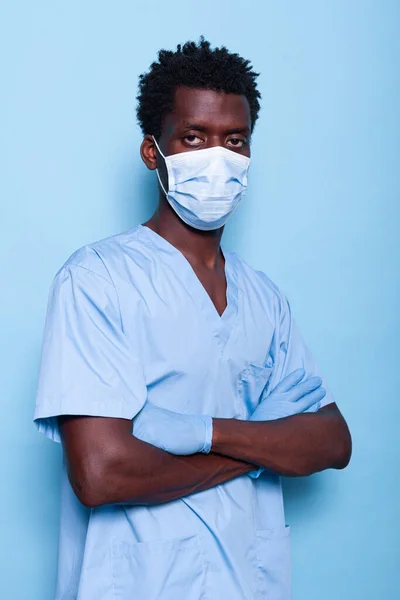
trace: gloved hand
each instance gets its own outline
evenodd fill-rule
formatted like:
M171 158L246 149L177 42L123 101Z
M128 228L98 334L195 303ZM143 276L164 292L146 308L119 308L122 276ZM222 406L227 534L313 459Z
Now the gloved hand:
M133 435L139 439L171 453L178 455L189 455L201 452L209 453L211 448L213 428L212 417L207 415L185 414L178 413L156 406L147 401L143 408L133 420Z
M249 419L253 421L272 420L282 418L305 412L316 412L320 407L320 402L326 394L326 390L322 386L322 379L317 376L310 377L301 382L305 374L305 370L301 368L294 371L284 378L259 404L252 414Z
M277 419L291 416L305 412L316 412L320 407L321 401L326 394L326 390L322 386L322 379L317 376L310 377L301 382L305 374L305 370L301 368L292 372L286 377L264 398L261 401L250 417L250 421L264 421ZM257 478L265 469L261 466L259 469L249 472L248 475L253 478Z

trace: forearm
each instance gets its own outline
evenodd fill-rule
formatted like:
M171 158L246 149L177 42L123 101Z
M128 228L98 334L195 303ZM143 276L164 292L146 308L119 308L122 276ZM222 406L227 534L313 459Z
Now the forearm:
M253 422L228 419L214 419L214 429L212 451L217 453L253 463L279 474L287 476L305 476L329 468L344 468L349 462L351 451L351 438L347 425L336 408L335 412L323 409L316 413L305 413L271 421Z
M153 446L132 437L131 443L127 443L102 462L101 470L97 478L97 484L91 486L91 492L86 495L84 503L90 507L113 503L137 505L158 504L170 501L205 490L244 474L254 469L254 465L233 458L212 454L207 455L199 454L191 456L176 456L163 451Z

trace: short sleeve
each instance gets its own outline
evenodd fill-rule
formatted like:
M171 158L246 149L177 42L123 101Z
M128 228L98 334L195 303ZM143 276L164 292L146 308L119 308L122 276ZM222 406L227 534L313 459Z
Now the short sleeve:
M133 419L145 403L147 391L140 359L134 354L122 326L117 293L112 281L82 266L68 263L55 276L49 293L42 348L34 420L38 430L54 441L61 442L57 421L58 415L85 415Z
M301 368L305 370L305 378L313 376L317 376L321 377L323 386L326 390L326 394L321 403L321 407L325 406L335 401L327 386L325 378L303 338L300 332L297 324L293 316L289 302L285 296L281 294L281 307L279 324L276 329L275 352L275 356L273 372L269 383L267 392L271 391L279 382L296 369Z

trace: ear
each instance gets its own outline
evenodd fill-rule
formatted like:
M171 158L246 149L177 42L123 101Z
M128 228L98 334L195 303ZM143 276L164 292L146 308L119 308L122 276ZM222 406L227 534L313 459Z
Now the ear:
M157 156L156 147L152 136L146 133L140 147L140 151L141 157L148 169L153 170L157 169Z

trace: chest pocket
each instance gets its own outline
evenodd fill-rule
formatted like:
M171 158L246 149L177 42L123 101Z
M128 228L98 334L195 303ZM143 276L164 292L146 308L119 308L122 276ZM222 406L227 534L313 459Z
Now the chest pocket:
M253 363L249 363L246 369L240 375L237 386L237 399L239 404L238 409L240 416L247 419L252 413L259 403L261 396L269 381L273 367L268 365L262 366Z

